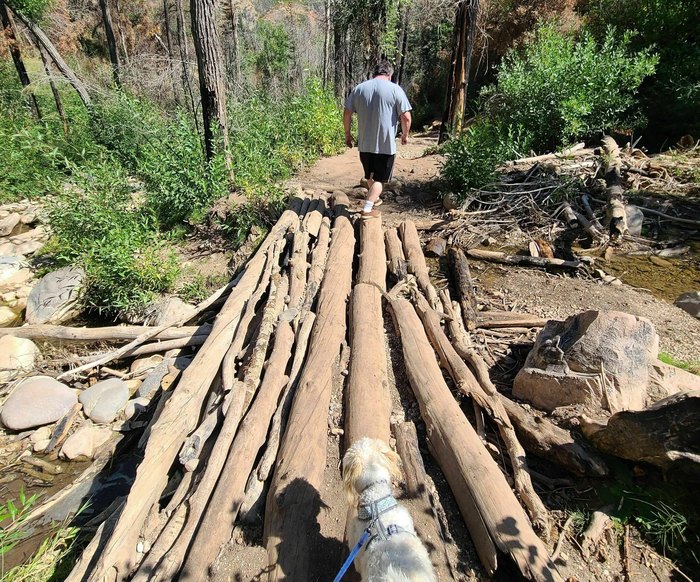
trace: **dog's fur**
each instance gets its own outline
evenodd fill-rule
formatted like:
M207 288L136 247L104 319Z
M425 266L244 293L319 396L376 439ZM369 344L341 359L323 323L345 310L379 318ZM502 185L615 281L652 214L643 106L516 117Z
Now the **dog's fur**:
M355 561L356 568L365 582L436 582L436 577L426 549L416 535L411 517L406 508L398 505L381 514L380 518L385 527L394 524L403 530L390 536L387 540L376 539L359 553ZM357 513L358 506L366 505L392 494L391 477L400 477L400 458L382 440L364 438L355 442L348 450L343 459L343 477L344 487L349 502L354 509L354 518L348 524L347 533L350 544L354 545L370 522L358 520Z

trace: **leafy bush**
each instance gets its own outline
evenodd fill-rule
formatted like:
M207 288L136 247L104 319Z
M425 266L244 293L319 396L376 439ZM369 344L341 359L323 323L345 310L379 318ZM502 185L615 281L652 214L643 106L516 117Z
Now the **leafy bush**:
M191 120L182 111L176 112L171 119L152 104L129 96L123 93L118 93L96 104L93 120L95 138L113 153L132 172L145 182L149 205L162 227L170 228L189 219L227 191L227 179L222 158L216 158L208 169L199 135Z
M687 133L697 136L700 132L700 45L700 20L697 16L697 3L693 0L647 0L643 2L627 2L620 0L587 0L585 12L588 26L596 37L603 38L608 27L612 25L621 30L632 30L638 33L631 40L631 47L637 50L652 48L659 56L657 74L640 88L640 99L651 129L662 140L670 136L674 140Z
M129 188L124 171L113 161L106 159L87 168L74 168L73 185L57 199L50 209L50 220L55 236L49 251L61 263L81 264L85 267L87 281L86 298L87 304L107 314L115 314L119 311L145 305L153 299L155 293L168 291L173 283L178 271L174 258L166 252L155 229L155 219L138 195Z
M481 119L457 137L447 142L444 148L445 160L441 175L459 203L465 199L469 189L483 186L494 178L497 166L507 160L516 158L529 148L522 129L514 130L486 119Z
M561 33L550 23L539 27L522 51L513 50L504 59L497 74L497 85L489 87L482 93L490 116L511 127L523 126L536 150L552 150L576 139L585 138L612 128L641 122L634 115L635 96L642 81L654 72L658 58L647 49L631 52L631 34L625 33L619 38L613 29L608 29L599 45L590 34L585 32L577 39L571 35Z

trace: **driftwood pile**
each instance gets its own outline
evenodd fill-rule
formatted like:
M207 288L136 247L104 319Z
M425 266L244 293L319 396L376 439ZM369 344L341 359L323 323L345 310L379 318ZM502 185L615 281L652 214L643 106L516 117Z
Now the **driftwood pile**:
M114 503L103 516L100 527L67 580L203 580L237 524L252 513L264 513L264 541L269 558L268 579L308 580L314 549L308 532L317 528L318 503L327 457L328 414L334 370L347 334L351 357L344 390L345 447L365 435L389 441L391 406L382 308L388 305L401 341L407 375L427 429L428 446L450 486L486 571L495 572L501 555L509 555L525 578L540 581L561 580L544 544L551 530L550 516L533 488L523 446L577 473L599 475L606 470L598 460L573 440L570 434L499 394L490 380L486 364L472 344L468 329L542 325L522 314L477 314L466 256L453 250L459 299L453 302L446 290L438 292L431 282L415 225L410 222L384 232L379 218L358 221L359 259L356 265L356 235L344 194L306 196L297 194L238 278L230 284L228 298L212 297L199 310L221 306L211 329L206 329L192 363L183 371L175 387L164 394L142 438L143 458L128 496ZM409 491L424 473L413 426L398 422L393 430L406 470ZM196 337L190 329L179 340L176 333L155 327L120 349L65 374L72 374L135 352L139 344L159 333L170 342ZM515 493L487 445L484 428L488 422L499 432L509 461ZM460 393L471 399L476 415L474 428L443 379L442 366ZM423 503L429 507L431 498L422 490Z
M670 225L677 229L699 229L700 221L683 217L694 215L694 209L682 209L682 199L676 200L672 208L652 207L653 201L634 207L636 226L628 225L627 198L633 195L644 203L643 189L662 193L671 190L679 193L683 188L664 165L633 147L620 148L612 137L606 136L598 148L586 148L582 142L558 154L549 154L516 160L505 165L499 181L471 192L460 208L451 210L450 219L424 225L452 243L470 249L507 233L510 243L519 244L525 240L530 241L535 261L527 263L530 257L518 255L520 262L540 266L554 266L578 269L584 265L578 261L568 261L564 264L551 263L547 252L539 253L538 243L544 240L546 246L566 232L577 235L588 246L602 249L614 244L616 250L637 254L657 254L663 257L676 256L688 250L683 239L653 240L639 236L641 221ZM503 263L502 257L489 258ZM518 232L524 240L518 240Z

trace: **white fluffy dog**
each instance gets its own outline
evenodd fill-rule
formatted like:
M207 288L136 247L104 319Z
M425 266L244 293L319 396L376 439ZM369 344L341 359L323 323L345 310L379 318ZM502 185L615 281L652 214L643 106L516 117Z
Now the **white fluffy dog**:
M349 543L353 545L358 541L366 528L371 525L371 537L355 560L356 567L364 582L436 582L436 577L426 549L416 535L412 519L406 508L399 506L392 494L392 476L400 477L399 458L382 440L364 438L355 442L347 451L343 459L343 482L349 501L355 508L354 517L348 525L347 532Z

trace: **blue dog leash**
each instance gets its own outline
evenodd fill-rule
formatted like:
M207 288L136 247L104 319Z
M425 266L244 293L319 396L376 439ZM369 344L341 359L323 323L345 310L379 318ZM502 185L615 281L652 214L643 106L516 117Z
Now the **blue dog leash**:
M373 521L365 530L345 561L340 570L332 582L340 582L358 554L371 535L371 529Z

